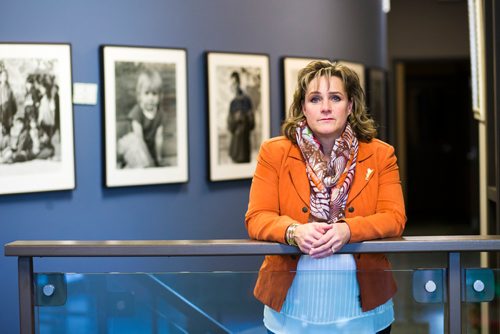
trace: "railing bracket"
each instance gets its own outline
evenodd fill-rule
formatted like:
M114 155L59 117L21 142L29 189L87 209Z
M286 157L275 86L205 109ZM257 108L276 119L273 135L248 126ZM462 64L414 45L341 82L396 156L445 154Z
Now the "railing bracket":
M49 274L35 274L35 306L61 306L65 304L67 299L67 285L65 275L61 273L51 273Z

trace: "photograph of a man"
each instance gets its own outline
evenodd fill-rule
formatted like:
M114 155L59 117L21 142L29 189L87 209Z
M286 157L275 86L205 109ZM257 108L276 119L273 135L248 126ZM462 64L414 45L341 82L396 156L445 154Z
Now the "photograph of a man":
M255 122L252 101L250 97L242 90L239 72L233 71L230 76L231 91L235 94L230 103L228 116L227 119L227 126L231 136L229 150L229 155L233 163L248 163L251 159L251 132L255 126Z
M207 81L208 95L209 137L210 161L209 177L211 181L218 181L251 178L257 162L257 157L261 143L270 136L269 76L268 55L208 52L207 57Z

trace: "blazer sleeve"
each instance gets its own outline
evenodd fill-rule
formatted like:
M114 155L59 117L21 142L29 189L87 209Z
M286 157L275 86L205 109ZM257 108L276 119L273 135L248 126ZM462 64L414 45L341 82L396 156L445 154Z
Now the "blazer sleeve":
M372 192L368 189L364 189L368 196L361 197L360 201L366 201L371 200L372 194L376 199L375 212L370 214L362 214L352 217L348 216L344 219L349 226L351 233L350 243L390 237L397 237L402 235L405 226L406 220L404 201L397 162L393 147L386 144L379 149L376 155L378 170L378 184L372 185L374 192ZM363 206L363 204L359 205L353 202L354 206Z
M290 217L281 213L279 200L280 198L279 190L280 191L281 172L287 156L286 146L272 140L263 143L260 149L250 191L248 210L245 217L245 223L250 238L258 240L286 243L285 238L285 233L288 226L296 221Z

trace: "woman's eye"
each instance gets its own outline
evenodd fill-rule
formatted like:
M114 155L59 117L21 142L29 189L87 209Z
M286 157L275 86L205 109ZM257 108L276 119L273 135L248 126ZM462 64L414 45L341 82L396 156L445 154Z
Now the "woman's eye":
M335 95L334 95L330 97L331 100L336 102L341 101L341 98L339 96Z
M320 101L320 97L316 96L312 96L310 99L310 102L315 103L319 102Z

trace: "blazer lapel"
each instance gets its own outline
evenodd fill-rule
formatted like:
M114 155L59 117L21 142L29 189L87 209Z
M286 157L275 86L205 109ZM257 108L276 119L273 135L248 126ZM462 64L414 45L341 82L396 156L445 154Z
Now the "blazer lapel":
M369 158L373 153L369 148L369 146L363 143L359 143L358 159L355 174L354 180L352 184L350 189L346 206L353 201L365 187L373 176L375 172L375 165L371 165L371 161Z
M303 159L302 155L300 151L296 145L292 145L288 155L289 165L289 176L295 191L296 191L304 203L309 207L310 203L310 185L307 176L305 168L305 163Z

